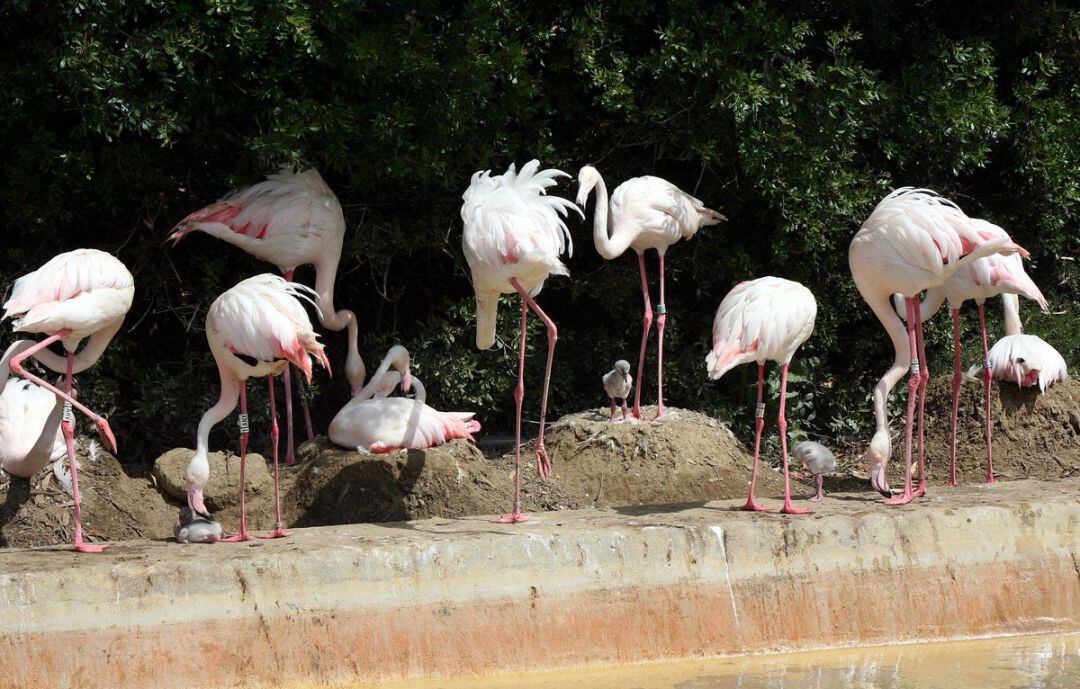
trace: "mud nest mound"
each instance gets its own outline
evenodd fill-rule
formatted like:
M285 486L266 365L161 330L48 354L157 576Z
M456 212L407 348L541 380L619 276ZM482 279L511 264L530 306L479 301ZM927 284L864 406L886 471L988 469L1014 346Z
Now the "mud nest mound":
M124 467L109 453L95 446L91 454L88 440L81 439L78 445L79 479L84 536L88 542L170 537L179 508L162 497L145 467ZM54 475L51 466L29 479L10 477L0 484L0 547L28 547L71 543L73 536L73 499Z
M1059 478L1080 472L1080 381L1066 380L1053 385L1041 395L1036 387L1020 388L1014 383L995 381L991 387L991 404L994 466L998 477L1004 479L1039 478ZM985 480L984 399L981 381L965 378L960 389L958 415L957 449L958 481L974 482ZM950 452L949 428L952 399L951 376L943 376L930 380L926 402L927 428L927 460L933 480L945 481L948 475ZM893 465L902 464L902 455L895 455ZM897 452L902 451L902 444L897 444Z

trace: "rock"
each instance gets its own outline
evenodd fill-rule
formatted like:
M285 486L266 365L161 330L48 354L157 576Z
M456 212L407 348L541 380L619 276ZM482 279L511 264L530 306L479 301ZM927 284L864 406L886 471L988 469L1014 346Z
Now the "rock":
M204 489L204 497L208 509L215 512L239 505L239 456L231 453L211 452L209 456L211 471L209 480ZM186 499L186 490L183 477L194 451L187 448L175 448L158 457L154 462L153 473L159 488L168 495L181 501ZM247 486L247 500L251 501L262 495L273 495L273 477L262 454L248 452L246 461L245 478Z

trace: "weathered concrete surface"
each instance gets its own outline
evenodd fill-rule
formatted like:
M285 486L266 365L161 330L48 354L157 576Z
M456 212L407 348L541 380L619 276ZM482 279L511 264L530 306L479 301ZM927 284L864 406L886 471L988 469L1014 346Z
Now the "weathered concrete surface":
M495 525L482 518L301 529L290 539L245 545L117 544L100 556L78 555L60 548L0 553L0 687L179 688L434 676L452 676L606 663L989 634L1080 629L1080 480L1050 483L1020 482L949 490L938 488L920 504L888 509L867 494L833 495L809 518L733 512L734 503L710 503L705 506L549 513L518 526Z

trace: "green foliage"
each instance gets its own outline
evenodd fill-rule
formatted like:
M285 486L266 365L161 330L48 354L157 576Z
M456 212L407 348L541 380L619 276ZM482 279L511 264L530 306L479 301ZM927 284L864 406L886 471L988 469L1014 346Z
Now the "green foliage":
M282 165L317 166L343 201L349 226L337 300L360 314L363 352L372 367L393 340L408 345L432 398L440 407L476 410L489 430L511 430L518 300L504 299L495 349L475 350L472 293L460 248L460 195L473 171L536 157L574 173L582 163L596 163L612 187L630 176L654 173L673 181L732 219L667 253L667 396L670 402L721 415L748 433L756 372L745 366L715 385L705 379L703 362L713 313L722 296L739 280L770 273L806 282L820 300L817 332L795 361L790 418L798 434L858 436L870 421L868 391L891 357L888 341L850 282L845 248L864 217L889 188L905 184L932 187L1006 228L1033 253L1030 269L1055 305L1053 317L1024 310L1030 326L1074 361L1080 352L1077 225L1080 220L1080 13L1067 3L1033 2L969 11L954 2L923 4L917 13L889 1L800 3L609 0L579 5L492 0L464 4L275 0L64 0L50 4L13 0L0 9L1 223L4 285L59 251L89 245L115 252L133 270L139 293L126 327L100 365L82 378L85 399L111 412L122 442L139 459L174 444L190 444L198 416L216 397L215 373L201 328L209 301L244 276L274 269L206 236L191 236L175 251L162 241L182 215ZM590 224L574 225L573 278L550 280L539 301L561 328L551 392L551 416L605 402L598 379L617 358L636 359L642 315L636 264L631 256L604 263L590 247ZM530 317L526 411L537 417L546 343L539 320ZM348 395L343 380L316 379L313 414L322 428ZM951 327L943 316L928 325L934 372L951 368ZM977 358L973 318L964 324L966 360ZM325 337L340 371L345 339L332 332ZM643 388L648 401L655 399L655 344ZM264 402L264 384L252 392L252 408ZM656 300L655 258L648 257Z

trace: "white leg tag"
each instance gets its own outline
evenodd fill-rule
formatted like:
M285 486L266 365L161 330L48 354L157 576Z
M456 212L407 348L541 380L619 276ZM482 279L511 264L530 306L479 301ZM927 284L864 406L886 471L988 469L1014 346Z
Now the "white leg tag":
M62 421L65 423L74 424L74 417L72 404L69 402L65 402L63 410Z
M916 376L920 374L920 367L918 358L913 358L910 363L911 374Z
M755 419L763 419L765 411L765 402L760 402L756 404L755 411Z
M992 368L992 364L991 360L988 358L984 360L983 365L984 369L989 370L993 369Z
M248 414L244 413L241 413L238 418L238 422L239 428L241 434L246 434L250 431Z

